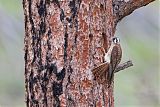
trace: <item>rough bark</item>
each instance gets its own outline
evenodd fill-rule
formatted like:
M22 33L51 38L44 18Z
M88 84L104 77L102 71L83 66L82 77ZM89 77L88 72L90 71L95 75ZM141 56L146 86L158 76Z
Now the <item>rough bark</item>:
M103 55L102 46L107 50L110 45L108 40L113 36L114 36L116 25L115 19L119 20L123 17L128 14L132 11L138 7L133 7L130 11L126 4L117 11L115 11L115 4L118 0L116 2L111 0L45 0L23 0L23 4L25 20L25 37L24 41L25 45L25 75L26 103L27 107L93 107L114 107L113 85L109 88L105 88L100 84L95 81L91 71L93 67L103 62ZM144 0L144 2L138 2L138 0L131 0L131 3L135 1L137 6L142 6L146 4ZM121 6L123 2L119 2L119 6ZM120 68L129 67L124 64L126 66Z
M116 23L122 19L124 17L130 14L135 10L150 3L151 2L156 1L154 0L113 0L113 10L115 17L115 21Z

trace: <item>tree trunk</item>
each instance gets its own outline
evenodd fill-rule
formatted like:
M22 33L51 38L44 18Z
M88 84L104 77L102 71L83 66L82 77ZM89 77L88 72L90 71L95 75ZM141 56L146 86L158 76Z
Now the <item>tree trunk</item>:
M23 0L24 11L25 19L25 40L24 38L25 46L25 75L26 103L27 107L95 107L114 107L113 82L110 88L106 88L101 84L100 84L95 80L93 75L91 69L97 65L101 64L104 60L104 54L102 48L105 48L107 52L110 45L109 39L114 36L116 26L118 22L125 16L129 14L137 8L147 4L155 0L128 0L128 2L121 0L32 0Z

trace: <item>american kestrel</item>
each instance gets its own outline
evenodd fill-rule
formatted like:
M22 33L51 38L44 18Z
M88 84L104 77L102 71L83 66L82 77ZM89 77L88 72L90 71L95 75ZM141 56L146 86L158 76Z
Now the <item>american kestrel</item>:
M114 72L114 71L119 63L120 63L122 55L122 52L120 44L120 39L117 37L113 37L111 41L111 45L110 48L109 48L107 53L105 53L104 58L104 63L103 63L92 69L92 72L95 78L98 82L99 83L103 84L104 83L108 83L108 85L109 87L111 83L113 78Z
M105 60L109 62L109 69L107 78L108 82L108 86L110 86L111 83L114 75L114 72L118 64L120 63L122 55L122 50L120 44L120 39L117 37L113 37L112 40L111 46L108 52L106 53L109 53L105 55Z

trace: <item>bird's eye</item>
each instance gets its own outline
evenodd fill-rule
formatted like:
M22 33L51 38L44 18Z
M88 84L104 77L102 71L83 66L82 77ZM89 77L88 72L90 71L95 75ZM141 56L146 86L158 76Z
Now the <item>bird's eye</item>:
M118 44L120 41L120 39L118 37L117 40Z
M117 43L117 42L116 38L113 38L113 42L116 43Z
M119 43L120 41L120 39L116 37L112 39L114 43Z

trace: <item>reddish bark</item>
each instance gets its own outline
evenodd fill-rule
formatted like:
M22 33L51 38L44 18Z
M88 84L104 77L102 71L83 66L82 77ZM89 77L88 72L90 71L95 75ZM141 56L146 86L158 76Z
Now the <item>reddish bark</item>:
M112 2L112 0L70 0L33 0L35 1L27 0L23 0L24 11L25 19L25 40L24 38L25 46L25 75L26 97L26 101L27 107L70 107L80 107L78 106L87 107L93 106L100 107L104 106L107 107L114 107L113 85L109 88L105 88L100 84L95 81L91 71L93 67L103 62L103 55L102 47L105 47L107 51L110 44L108 40L113 36L114 36L116 25L115 19L119 20L130 12L124 12L120 18L115 15L119 15L122 10L114 11L115 7L112 5L117 2ZM130 0L133 2L137 2L137 0Z

